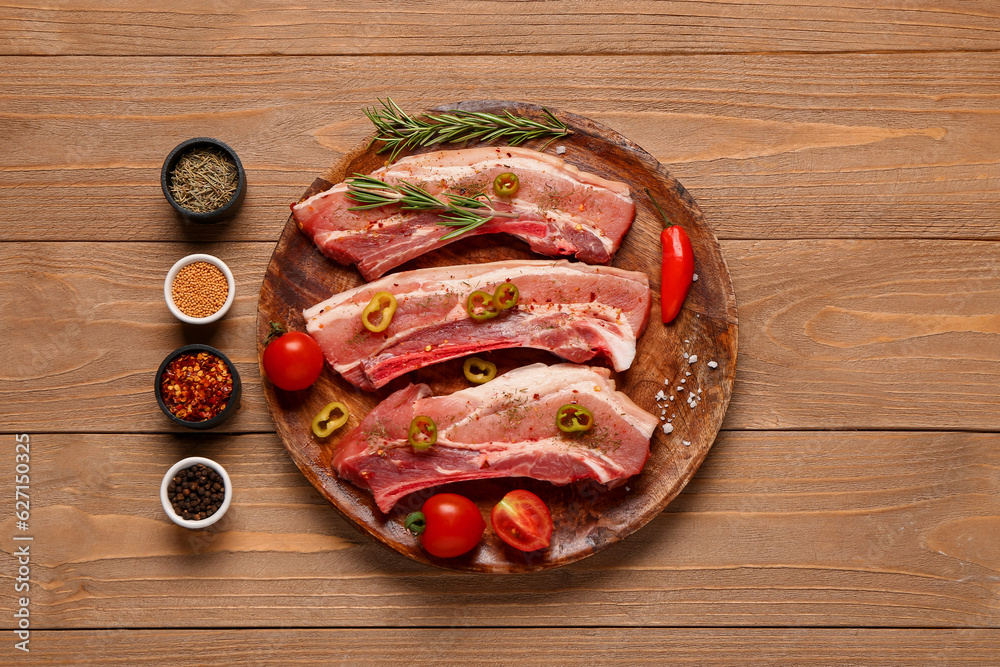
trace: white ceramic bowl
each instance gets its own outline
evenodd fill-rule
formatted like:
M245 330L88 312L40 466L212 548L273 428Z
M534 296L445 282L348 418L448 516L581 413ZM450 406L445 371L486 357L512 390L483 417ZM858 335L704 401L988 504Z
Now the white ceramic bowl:
M232 305L235 295L235 281L232 273L228 266L221 260L213 256L205 254L192 254L177 261L168 272L164 285L164 295L166 303L171 313L180 321L190 324L206 324L214 322L223 317ZM185 266L200 261L207 262L219 268L226 277L228 288L227 299L220 309L207 317L197 318L186 315L179 310L172 299L172 284L179 271Z
M233 494L231 481L225 469L218 463L209 459L201 457L188 457L174 464L166 473L161 483L160 494L161 503L166 514L173 522L185 528L194 529L204 528L218 522L227 511L231 503ZM195 521L184 519L175 512L168 496L168 487L170 482L179 471L197 464L202 464L216 471L223 480L225 489L223 503L215 513L204 519Z

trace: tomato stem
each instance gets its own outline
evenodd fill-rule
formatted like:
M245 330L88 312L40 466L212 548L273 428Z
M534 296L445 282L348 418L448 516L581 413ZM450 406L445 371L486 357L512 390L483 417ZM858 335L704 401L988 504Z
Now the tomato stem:
M404 519L404 527L415 535L420 535L426 530L426 518L423 512L418 511L410 514Z
M271 320L270 325L270 330L265 340L264 345L265 349L275 339L285 334L286 330L282 324Z

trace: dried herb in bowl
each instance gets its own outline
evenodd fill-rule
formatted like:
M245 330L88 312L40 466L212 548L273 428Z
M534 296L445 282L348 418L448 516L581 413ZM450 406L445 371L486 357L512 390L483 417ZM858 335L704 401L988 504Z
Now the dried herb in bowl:
M206 213L222 207L235 195L239 182L237 166L222 150L208 147L195 147L185 152L179 159L170 174L169 185L170 194L179 205L195 213Z

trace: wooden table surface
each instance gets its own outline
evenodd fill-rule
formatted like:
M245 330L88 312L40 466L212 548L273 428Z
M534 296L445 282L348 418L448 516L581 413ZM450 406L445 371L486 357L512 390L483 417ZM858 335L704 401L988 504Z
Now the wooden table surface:
M689 662L708 664L1000 662L1000 5L987 0L610 2L235 2L112 3L0 1L0 383L1 453L0 663L227 664L478 662L531 664ZM371 131L360 109L386 95L412 110L465 99L524 100L584 115L616 129L652 153L692 192L718 236L735 285L740 327L737 381L722 433L693 481L663 513L629 539L576 564L527 576L461 575L412 562L366 539L333 510L294 467L275 434L258 379L254 324L260 281L289 207L320 172ZM207 434L174 429L157 409L150 386L163 355L187 342L207 342L230 354L245 380L242 410L225 428ZM232 224L197 229L178 220L160 193L159 170L167 151L192 135L218 137L239 151L251 183L244 208ZM208 455L227 466L237 491L224 521L203 532L187 532L166 521L156 495L165 468L185 455ZM215 254L232 266L238 286L235 306L219 325L198 330L177 324L162 302L162 278L175 259L198 250ZM15 434L30 436L30 521L26 532L15 524ZM15 648L21 597L28 597L30 653ZM28 592L19 592L16 550L30 544Z

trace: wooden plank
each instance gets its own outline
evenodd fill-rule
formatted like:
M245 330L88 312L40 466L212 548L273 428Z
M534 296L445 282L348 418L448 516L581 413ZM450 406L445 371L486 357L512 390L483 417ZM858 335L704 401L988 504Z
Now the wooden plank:
M0 4L0 53L22 55L248 55L271 54L333 55L350 54L547 54L556 53L621 54L794 51L798 52L984 50L1000 48L1000 17L989 0L923 0L890 7L878 2L845 3L839 0L753 2L655 2L648 0L605 2L548 1L510 4L499 11L494 2L439 0L417 5L301 2L292 7L278 0L255 2L253 6L229 5L222 16L191 0L171 4L169 9L136 2L102 3L99 9L86 2L47 3L39 0Z
M740 318L740 345L736 385L724 428L805 428L849 429L854 428L940 428L997 430L1000 426L1000 320L996 307L1000 286L995 243L919 241L803 241L775 242L726 242L722 247L734 281Z
M821 241L728 241L721 244L735 287L741 323L736 385L724 429L904 428L998 430L1000 409L1000 323L995 306L1000 287L994 243L978 242L825 240ZM217 243L212 244L96 243L8 243L0 246L0 302L7 304L0 334L14 354L0 356L1 431L180 431L160 413L151 395L154 372L168 352L191 341L212 344L233 358L244 380L243 409L224 428L228 431L271 431L274 427L265 406L256 363L254 318L260 281L273 247L270 243ZM231 266L238 281L236 303L216 327L186 327L174 320L163 303L162 281L174 260L197 250L217 255Z
M992 629L963 630L939 629L698 629L660 628L588 629L562 628L528 629L455 627L438 629L385 629L141 630L38 631L31 635L31 653L18 657L18 664L43 664L85 662L104 665L200 665L204 664L291 665L322 659L342 664L412 665L417 664L485 664L552 665L554 657L559 663L598 665L624 664L777 665L881 664L886 665L943 664L994 665L1000 646L1000 632Z
M693 193L719 238L1000 238L995 202L1000 198L1000 115L995 111L1000 92L1000 53L580 57L380 57L114 58L0 58L0 129L6 140L0 159L0 240L275 240L292 203L315 178L371 131L360 109L389 94L410 111L468 98L519 99L583 114L610 126L649 150ZM158 182L163 157L180 141L198 135L216 136L236 148L248 170L249 192L244 209L232 224L205 229L184 225L164 201Z
M885 432L724 432L695 478L667 511L624 541L576 564L527 576L458 574L413 562L368 539L342 520L298 472L274 435L225 436L209 433L186 435L39 434L31 436L31 512L28 531L16 531L13 516L0 522L2 534L32 536L30 610L33 628L185 627L316 627L739 626L1000 627L1000 497L1000 434ZM203 455L223 463L234 481L234 502L228 514L212 528L192 533L167 521L158 500L158 484L169 465L187 455ZM5 609L14 609L13 557L5 555L0 573L0 598ZM0 477L0 494L13 499L13 475ZM10 554L18 542L0 541L0 549ZM10 615L0 625L13 627Z

